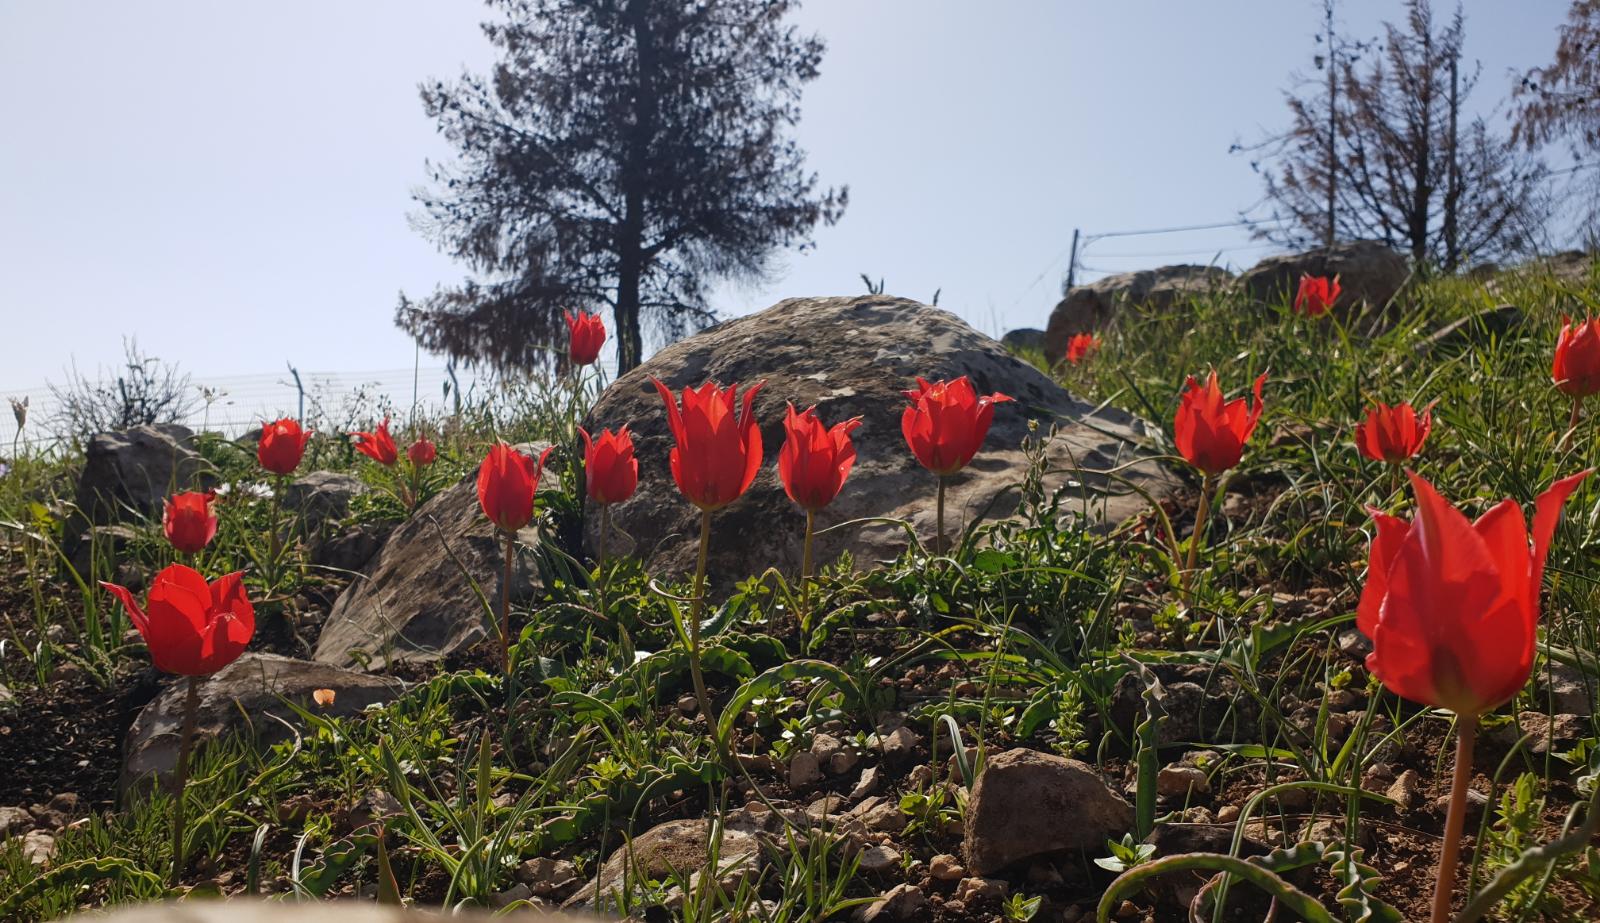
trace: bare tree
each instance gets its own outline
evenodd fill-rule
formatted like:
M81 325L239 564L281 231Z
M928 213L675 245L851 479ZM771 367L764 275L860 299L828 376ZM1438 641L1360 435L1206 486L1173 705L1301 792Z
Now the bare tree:
M72 366L64 384L48 383L57 406L53 414L52 428L59 436L80 441L96 433L125 429L142 424L176 423L186 418L194 405L196 393L187 374L180 372L176 365L144 354L133 338L124 338L124 365L108 374L103 371L92 381Z
M1547 189L1548 171L1542 162L1491 131L1483 117L1466 118L1464 110L1477 80L1478 68L1461 66L1465 21L1459 7L1444 25L1436 24L1429 0L1409 0L1404 24L1387 23L1379 52L1363 67L1353 45L1335 46L1327 64L1338 69L1326 96L1287 95L1293 121L1287 133L1255 148L1265 153L1253 164L1262 174L1277 223L1257 232L1264 238L1303 249L1332 239L1377 239L1409 253L1420 266L1437 265L1450 272L1472 261L1498 258L1530 249L1541 237L1552 208Z
M1552 63L1523 73L1512 95L1518 101L1512 137L1531 151L1564 140L1576 164L1568 170L1573 201L1581 202L1582 219L1591 247L1600 243L1600 164L1600 0L1574 0L1565 23L1559 28L1557 45Z

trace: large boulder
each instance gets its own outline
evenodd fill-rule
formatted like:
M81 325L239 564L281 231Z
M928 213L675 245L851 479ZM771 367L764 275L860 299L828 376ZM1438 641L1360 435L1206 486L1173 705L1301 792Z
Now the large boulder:
M193 447L193 433L187 428L177 424L139 425L124 431L101 433L91 437L86 446L84 463L76 486L75 511L65 530L69 553L77 549L89 527L133 519L160 518L165 498L172 493L203 485L208 468Z
M1227 270L1213 266L1184 264L1112 275L1088 284L1070 289L1052 311L1044 339L1044 348L1047 356L1057 361L1064 354L1068 340L1075 334L1098 330L1107 326L1123 307L1138 307L1159 312L1186 298L1204 295L1227 287L1234 277Z
M1302 275L1340 277L1341 295L1335 307L1347 307L1363 302L1372 307L1383 308L1389 304L1409 278L1410 269L1405 257L1379 241L1353 241L1300 253L1267 257L1239 276L1239 286L1253 302L1278 303L1293 298Z
M711 573L724 585L774 566L793 574L801 565L804 513L782 492L774 462L784 439L784 404L815 405L827 424L860 415L864 422L854 435L858 458L842 494L818 517L817 528L869 517L909 520L926 542L933 540L936 478L916 463L901 434L902 389L915 388L915 376L936 379L970 375L980 393L1002 391L1017 400L998 406L984 447L965 471L950 480L946 531L953 536L967 521L1012 515L1029 462L1021 446L1035 424L1040 438L1059 428L1048 444L1049 486L1061 486L1074 465L1083 467L1061 508L1113 524L1145 508L1143 499L1092 473L1136 460L1143 426L1128 414L1081 403L1037 370L945 310L901 298L874 296L788 299L762 312L736 319L666 348L608 388L586 418L588 430L630 424L640 460L638 491L612 511L613 525L632 539L632 547L613 536L608 549L636 553L664 572L692 571L698 542L698 511L679 494L667 464L672 439L654 377L676 390L711 380L744 386L767 379L754 405L765 445L765 462L749 492L713 517ZM862 564L898 555L908 542L902 526L878 521L825 533L817 537L817 562L825 565L847 550ZM1131 465L1121 473L1159 496L1168 492L1174 481L1154 462ZM598 543L600 518L591 504L585 519L585 545L593 553Z
M324 664L264 653L246 653L217 673L199 680L196 730L200 737L214 739L229 731L253 728L264 743L285 738L289 731L273 716L297 725L296 715L283 703L286 699L309 711L336 716L355 715L370 705L389 700L401 691L401 684L394 679L350 671ZM141 711L130 729L124 750L123 787L150 776L170 773L176 766L187 681L179 678ZM313 703L312 692L318 689L332 689L336 696L328 707Z
M376 670L394 660L419 661L436 660L488 636L487 614L469 579L475 580L490 602L499 600L504 571L504 543L502 535L483 513L476 493L476 469L425 503L391 533L363 571L338 597L323 627L314 657L317 661L341 665L359 664ZM533 592L532 571L525 553L518 555L511 588L513 599L525 599ZM537 546L542 535L538 526L529 526L518 537L522 548ZM559 490L556 478L546 478L540 489ZM544 446L521 446L536 456Z
M969 869L975 875L988 876L1022 859L1068 849L1103 849L1106 841L1117 839L1133 825L1133 810L1129 802L1108 786L1091 767L1079 761L1025 749L1014 749L991 756L974 785L966 812L964 848Z

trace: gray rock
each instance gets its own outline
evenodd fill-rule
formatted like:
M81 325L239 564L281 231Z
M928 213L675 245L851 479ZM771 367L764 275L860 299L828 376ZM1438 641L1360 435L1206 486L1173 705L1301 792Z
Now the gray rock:
M43 830L33 830L23 835L21 845L21 854L34 865L46 865L54 858L57 847L55 836L51 833Z
M1008 349L1015 353L1034 351L1043 352L1045 347L1045 331L1035 328L1020 328L1009 331L1003 335L1000 342Z
M226 732L253 728L264 744L283 739L290 733L273 715L295 725L299 718L281 702L285 698L312 712L341 716L355 715L369 705L390 700L402 690L397 680L344 670L325 664L262 653L247 653L217 673L200 681L196 729L201 738L215 738ZM169 774L176 764L187 679L178 679L140 712L129 732L124 751L123 788L153 774ZM335 690L335 703L325 709L312 701L312 691L321 687Z
M1549 661L1534 674L1537 690L1535 700L1541 703L1549 702L1553 707L1552 712L1556 714L1570 714L1585 717L1593 716L1596 698L1600 693L1600 682L1580 669L1559 662Z
M76 507L64 530L69 556L77 552L88 527L124 521L160 518L166 497L173 493L203 486L211 480L205 462L193 448L193 433L185 427L174 424L136 426L125 431L97 434L89 439L75 494Z
M26 808L19 806L0 806L0 839L31 828L34 824L34 817Z
M541 897L552 897L576 883L577 879L575 864L569 860L540 857L525 861L515 872L515 878L529 886L532 894Z
M704 819L673 820L659 825L633 839L611 855L601 868L597 879L592 880L564 903L564 907L611 904L623 887L631 887L640 875L653 880L663 880L676 873L687 876L703 870L710 860L709 843L711 823ZM755 834L725 826L722 831L718 860L718 877L742 869L755 869L760 863L759 842Z
M1271 304L1294 298L1301 275L1340 277L1341 295L1335 306L1336 310L1363 302L1374 308L1385 308L1399 292L1411 274L1406 258L1378 241L1352 241L1301 253L1267 257L1239 276L1239 286L1251 300Z
M929 901L919 887L904 883L896 886L876 900L859 911L858 919L863 923L876 923L887 920L921 920L928 909Z
M1133 808L1090 767L1078 761L1030 750L1012 749L991 756L973 788L967 810L964 847L969 873L985 877L1019 860L1067 849L1102 849L1106 840L1119 838L1133 823Z
M870 874L880 874L898 868L902 860L902 854L896 849L891 846L880 845L869 847L861 852L858 863L858 869Z
M395 661L432 661L490 635L489 617L469 581L469 573L493 605L497 606L504 574L504 538L482 512L476 493L476 469L423 504L412 517L397 527L367 565L363 576L352 582L336 600L323 627L314 657L321 662L347 666L361 661L354 652L364 652L366 667L376 669ZM536 521L518 535L521 548L513 574L512 599L525 599L533 593L533 570L526 549L537 545L542 535ZM560 489L553 476L542 480L541 492ZM543 446L522 446L536 456Z
M313 471L287 484L282 497L285 508L300 514L309 530L318 531L326 524L344 519L349 513L352 500L370 490L367 484L354 474L326 471Z
M792 756L789 764L788 779L788 784L791 789L798 790L808 787L822 780L823 776L819 764L818 758L812 753L808 751L799 751Z
M947 497L947 528L951 534L976 517L1001 518L1015 513L1017 486L1027 467L1021 446L1033 419L1043 432L1060 427L1047 452L1054 466L1102 470L1136 460L1144 426L1127 414L1095 410L948 312L899 297L792 298L764 311L725 323L664 349L610 386L583 422L590 429L630 424L640 461L640 484L633 498L612 508L612 523L633 541L611 541L610 550L648 557L654 574L692 571L698 544L698 511L679 495L666 462L672 443L662 400L649 380L654 376L675 390L713 380L744 385L767 380L754 405L761 427L767 460L747 494L715 515L710 555L710 573L722 587L772 566L792 574L801 564L804 513L781 491L772 461L783 443L783 404L815 405L828 423L859 415L865 422L854 434L858 460L839 498L818 517L818 528L870 516L909 520L927 541L933 540L935 479L914 460L904 443L898 419L916 375L931 379L970 375L980 393L1001 391L1017 399L998 408L983 449L965 471L951 480ZM848 550L863 565L901 554L907 542L899 524L869 524L817 536L817 561L826 564ZM1063 512L1113 524L1145 509L1142 497L1087 473L1083 491L1069 490ZM1176 482L1154 462L1129 466L1123 473L1161 498ZM599 516L591 504L585 518L585 544L592 554L597 548ZM1051 488L1065 483L1065 473L1046 478Z
M361 570L373 558L394 529L393 525L369 524L358 524L317 544L311 551L312 562L319 566L341 571L353 572Z
M1165 311L1182 300L1225 289L1233 282L1233 275L1220 267L1197 265L1173 265L1109 276L1089 284L1072 288L1052 310L1044 339L1046 357L1055 362L1064 356L1068 340L1075 334L1096 331L1110 324L1125 307L1157 312Z

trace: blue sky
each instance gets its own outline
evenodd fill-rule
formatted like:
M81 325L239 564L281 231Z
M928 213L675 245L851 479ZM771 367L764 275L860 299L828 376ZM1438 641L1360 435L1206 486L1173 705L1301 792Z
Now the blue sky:
M0 0L0 317L8 347L0 358L0 396L35 390L74 361L85 372L119 359L123 334L204 379L280 374L289 360L305 370L409 370L414 347L391 323L397 292L424 293L461 272L407 226L411 189L423 180L423 158L449 156L416 99L420 79L488 67L491 50L476 26L488 11L474 0L283 0L267 3ZM1314 0L1067 2L1063 0L809 0L797 20L829 41L822 77L808 88L799 135L824 183L849 183L852 203L840 225L818 231L814 252L785 256L773 282L717 290L715 306L730 316L762 308L785 296L861 293L860 272L887 279L889 292L939 301L986 331L1042 324L1057 296L1073 226L1092 232L1226 221L1260 197L1260 181L1228 145L1283 125L1289 72L1308 69L1320 10ZM1561 0L1468 0L1469 54L1484 64L1478 104L1492 106L1510 86L1509 70L1545 61L1567 4ZM1212 258L1247 265L1266 252L1239 230L1098 241L1083 260L1105 271ZM1401 15L1398 0L1345 0L1341 16L1351 34L1375 36L1380 20Z

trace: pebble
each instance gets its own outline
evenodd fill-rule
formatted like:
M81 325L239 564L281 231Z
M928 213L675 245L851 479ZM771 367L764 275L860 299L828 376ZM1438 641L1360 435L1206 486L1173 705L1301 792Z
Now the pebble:
M823 777L817 757L808 751L801 751L794 754L790 760L788 776L788 784L791 789L799 790L821 781Z
M881 845L868 848L861 853L858 864L859 869L870 874L878 874L898 868L902 860L902 853L890 846Z
M954 881L966 877L966 870L956 856L948 854L939 854L930 859L929 870L932 878L942 881Z

